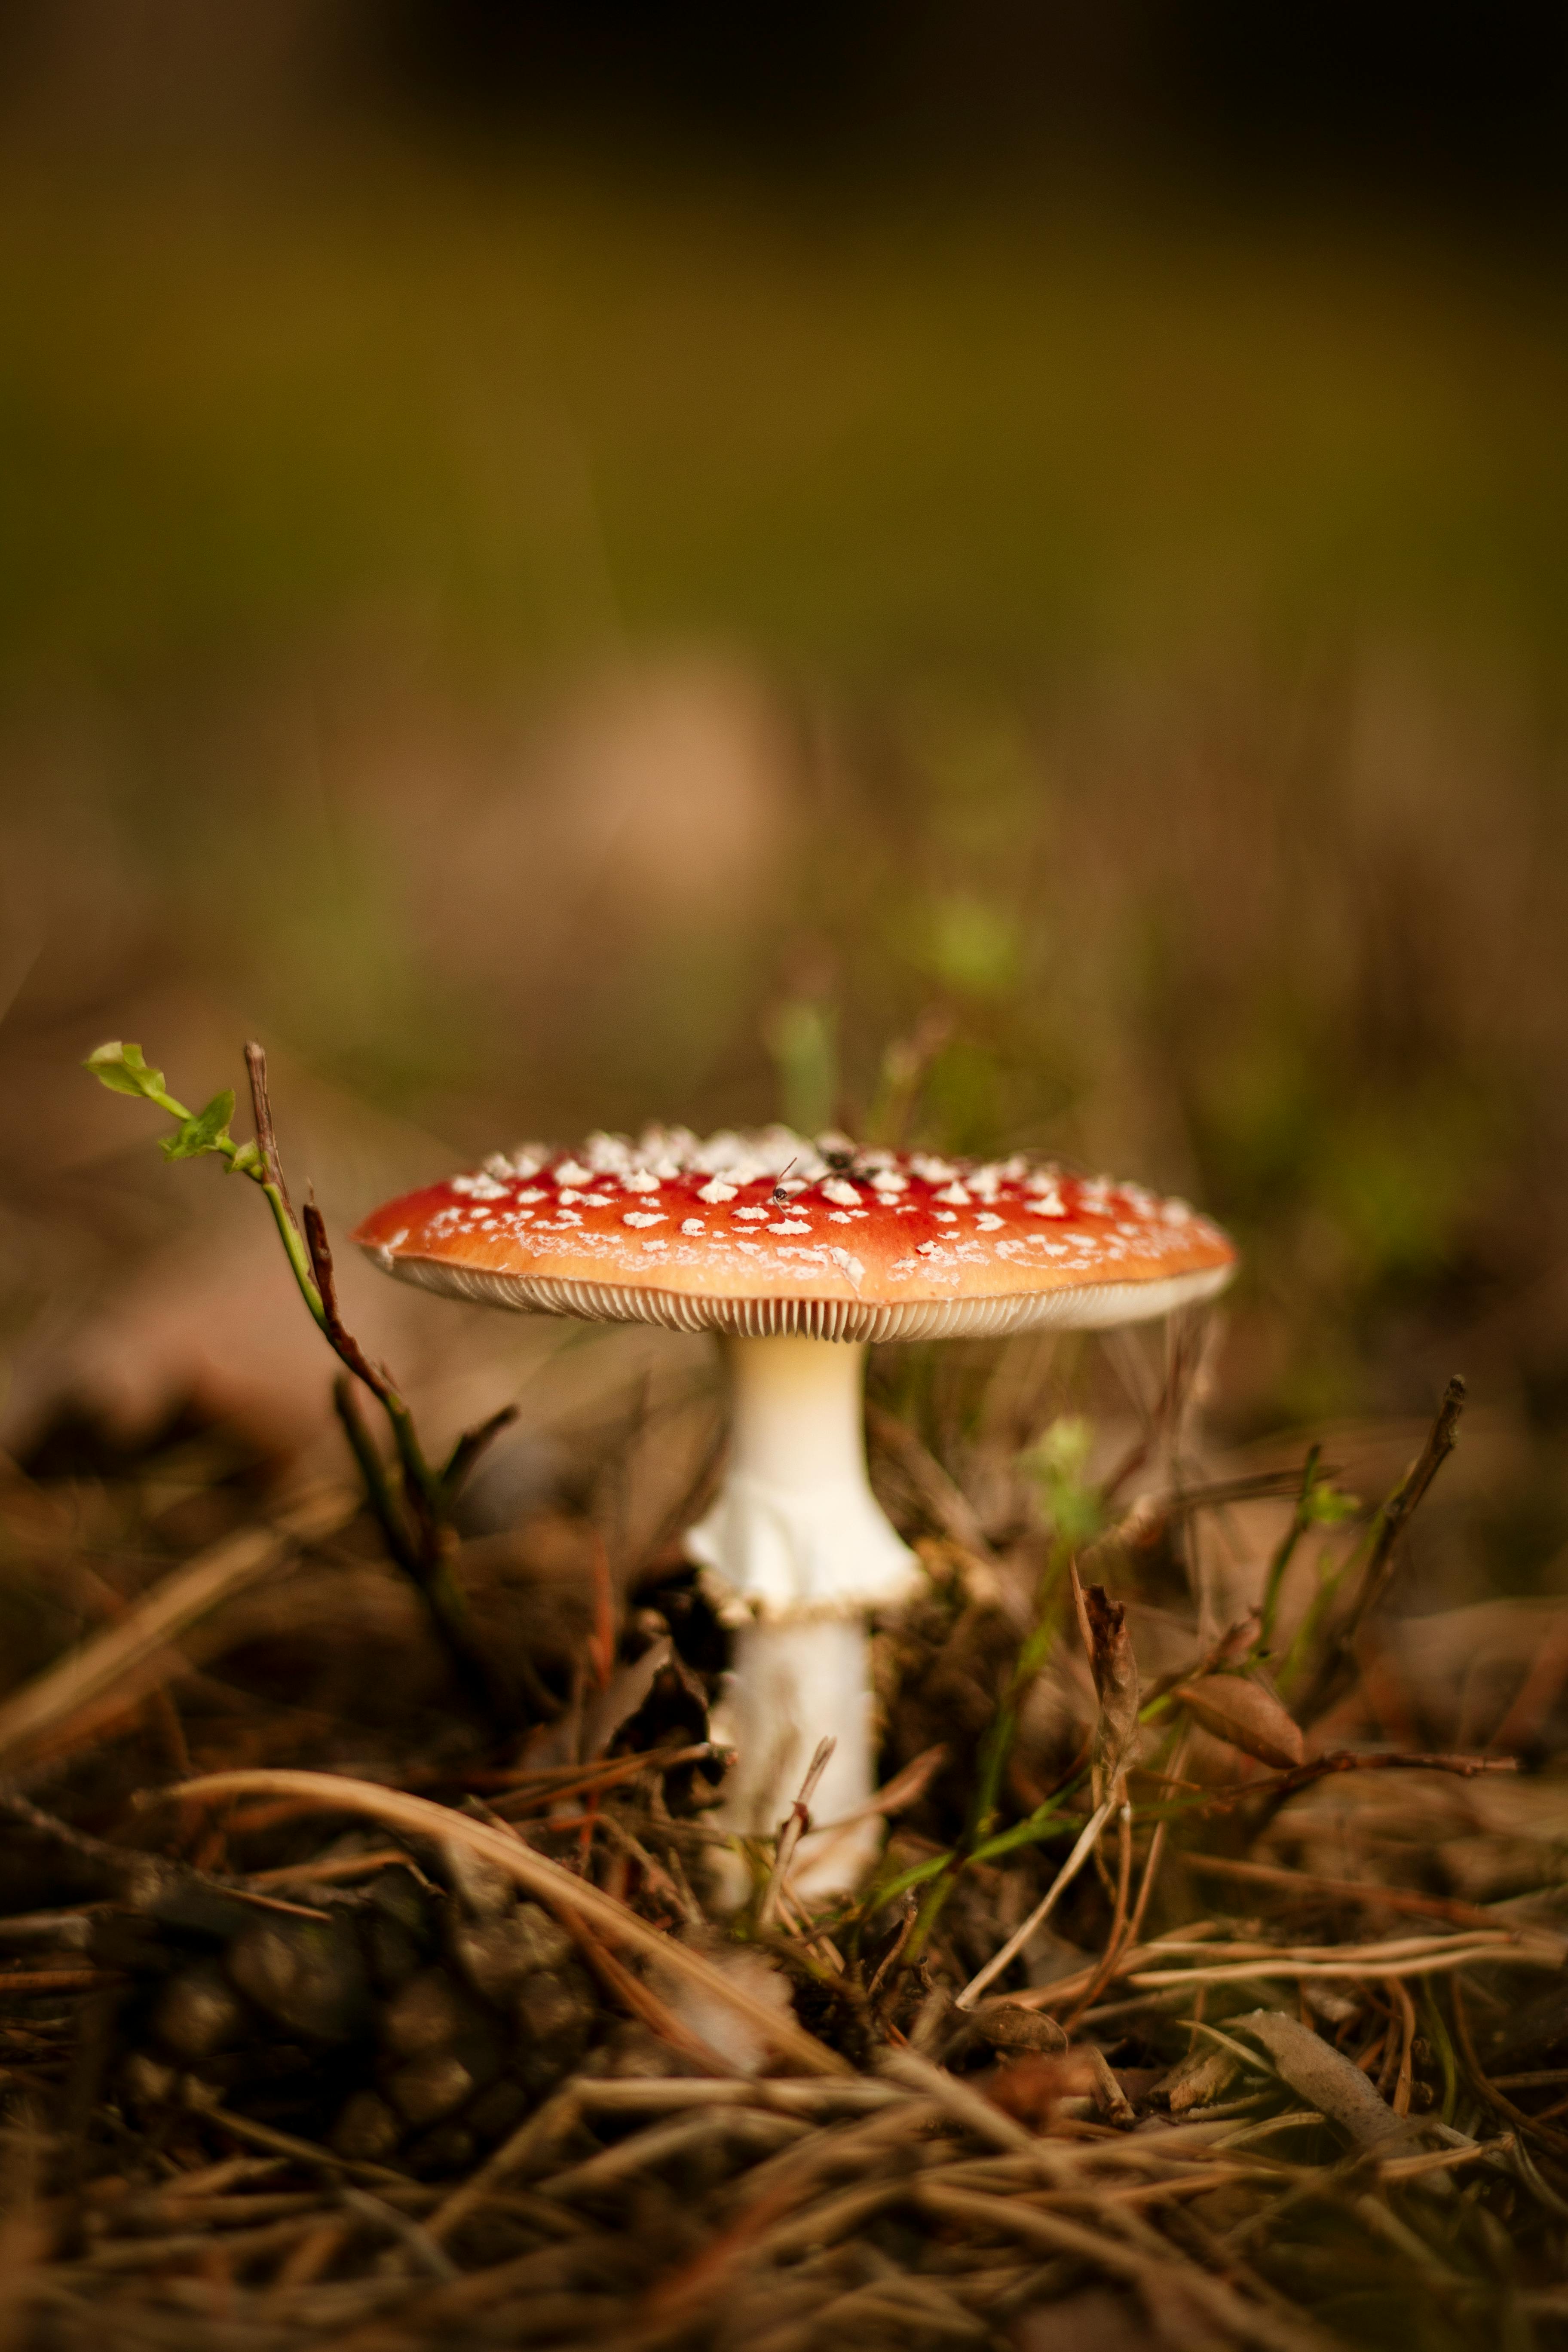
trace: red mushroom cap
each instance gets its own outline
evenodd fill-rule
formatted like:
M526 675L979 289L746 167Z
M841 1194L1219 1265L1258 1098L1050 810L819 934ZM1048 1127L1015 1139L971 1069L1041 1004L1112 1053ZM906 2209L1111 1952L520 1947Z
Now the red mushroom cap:
M834 1137L812 1143L778 1128L755 1135L720 1134L702 1142L685 1130L650 1130L637 1143L597 1134L573 1153L530 1148L389 1202L363 1221L353 1238L387 1271L436 1291L526 1310L760 1336L789 1333L847 1340L1007 1332L1044 1325L1098 1327L1144 1318L1214 1295L1230 1279L1237 1252L1218 1227L1184 1204L1109 1179L1081 1180L1026 1155L987 1163L854 1148Z

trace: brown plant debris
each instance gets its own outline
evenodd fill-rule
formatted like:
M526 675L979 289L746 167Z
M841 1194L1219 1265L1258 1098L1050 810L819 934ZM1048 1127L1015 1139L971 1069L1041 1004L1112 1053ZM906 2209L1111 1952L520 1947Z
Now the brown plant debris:
M927 1543L931 1592L879 1637L888 1853L863 1895L813 1913L793 1883L789 1836L755 1856L755 1895L737 1916L711 1912L707 1872L725 1756L708 1736L723 1643L668 1545L629 1570L590 1512L543 1526L448 1549L465 1611L542 1720L502 1737L466 1703L371 1509L283 1501L196 1447L189 1540L158 1534L170 1443L125 1465L19 1470L0 1486L0 1598L20 1629L0 1822L0 2339L22 2352L415 2352L461 2344L676 2352L1131 2344L1308 2352L1341 2346L1568 2347L1568 1857L1558 1767L1519 1687L1497 1688L1490 1728L1529 1712L1536 1772L1481 1739L1392 1740L1356 1665L1394 1545L1453 1439L1454 1396L1415 1470L1376 1516L1312 1516L1317 1469L1213 1474L1112 1515L1110 1489L1033 1494L1013 1451L952 1468L883 1410L879 1442L909 1474L902 1529ZM1236 1510L1258 1513L1257 1589L1226 1616L1150 1607L1136 1581L1148 1542L1197 1544Z

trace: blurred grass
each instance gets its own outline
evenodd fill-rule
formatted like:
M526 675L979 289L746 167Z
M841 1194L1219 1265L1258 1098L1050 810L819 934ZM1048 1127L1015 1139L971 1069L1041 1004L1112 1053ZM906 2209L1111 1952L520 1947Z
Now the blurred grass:
M1250 640L1368 627L1481 631L1545 655L1561 637L1568 523L1568 339L1550 273L1331 225L1254 227L1180 206L1121 213L825 191L789 205L743 187L435 166L427 158L358 152L340 163L137 181L9 162L0 247L8 491L0 629L12 677L54 661L103 665L111 676L334 621L360 601L434 616L460 649L553 655L611 632L718 635L839 670L937 660L1008 667L1122 647L1149 656L1237 628Z
M888 1092L889 1043L924 1034L910 1133L952 1150L1040 1143L1195 1193L1237 1228L1248 1257L1226 1372L1234 1426L1429 1402L1457 1349L1551 1438L1568 1427L1561 1167L1568 1084L1561 666L1568 565L1568 332L1554 265L1342 219L1244 220L1178 197L1075 200L819 183L786 193L719 177L344 142L177 165L14 148L0 164L0 657L8 971L34 965L11 1028L57 1057L120 1027L150 984L194 987L354 1091L475 1150L526 1132L810 1111L858 1123Z

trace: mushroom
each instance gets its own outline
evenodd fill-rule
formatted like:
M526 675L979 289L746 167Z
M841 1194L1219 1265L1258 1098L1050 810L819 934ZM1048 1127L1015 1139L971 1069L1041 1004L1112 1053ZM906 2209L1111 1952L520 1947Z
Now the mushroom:
M727 1469L713 1507L684 1538L708 1595L734 1634L726 1729L738 1752L721 1817L742 1837L776 1832L823 1738L837 1742L813 1800L818 1828L797 1847L793 1884L813 1897L854 1886L878 1851L868 1620L918 1591L920 1568L872 1498L863 1446L861 1386L867 1342L1129 1323L1213 1297L1230 1277L1236 1253L1218 1228L1184 1204L1106 1179L1084 1181L1026 1155L985 1164L816 1142L776 1127L754 1135L650 1129L637 1144L600 1133L569 1154L532 1146L392 1202L368 1217L353 1237L384 1270L438 1292L521 1309L721 1334L730 1363L732 1433Z

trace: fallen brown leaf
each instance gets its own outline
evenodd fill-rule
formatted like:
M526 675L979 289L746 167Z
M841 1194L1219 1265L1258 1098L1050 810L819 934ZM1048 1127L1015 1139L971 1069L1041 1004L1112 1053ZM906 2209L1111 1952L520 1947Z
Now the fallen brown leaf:
M1259 2011L1231 2021L1231 2031L1247 2033L1263 2045L1279 2075L1296 2094L1342 2129L1362 2147L1382 2149L1409 2137L1413 2127L1387 2105L1363 2073L1347 2058L1298 2020L1280 2011Z
M1278 1697L1262 1684L1244 1675L1219 1674L1178 1685L1172 1694L1212 1736L1277 1769L1291 1769L1307 1760L1302 1732Z
M1138 1730L1140 1685L1124 1603L1112 1599L1101 1585L1079 1588L1081 1621L1100 1706L1094 1736L1091 1764L1093 1791L1097 1806L1116 1790Z
M1067 2052L1068 2036L1058 2020L1004 1999L982 2003L973 2012L973 2028L992 2047L1057 2054Z

